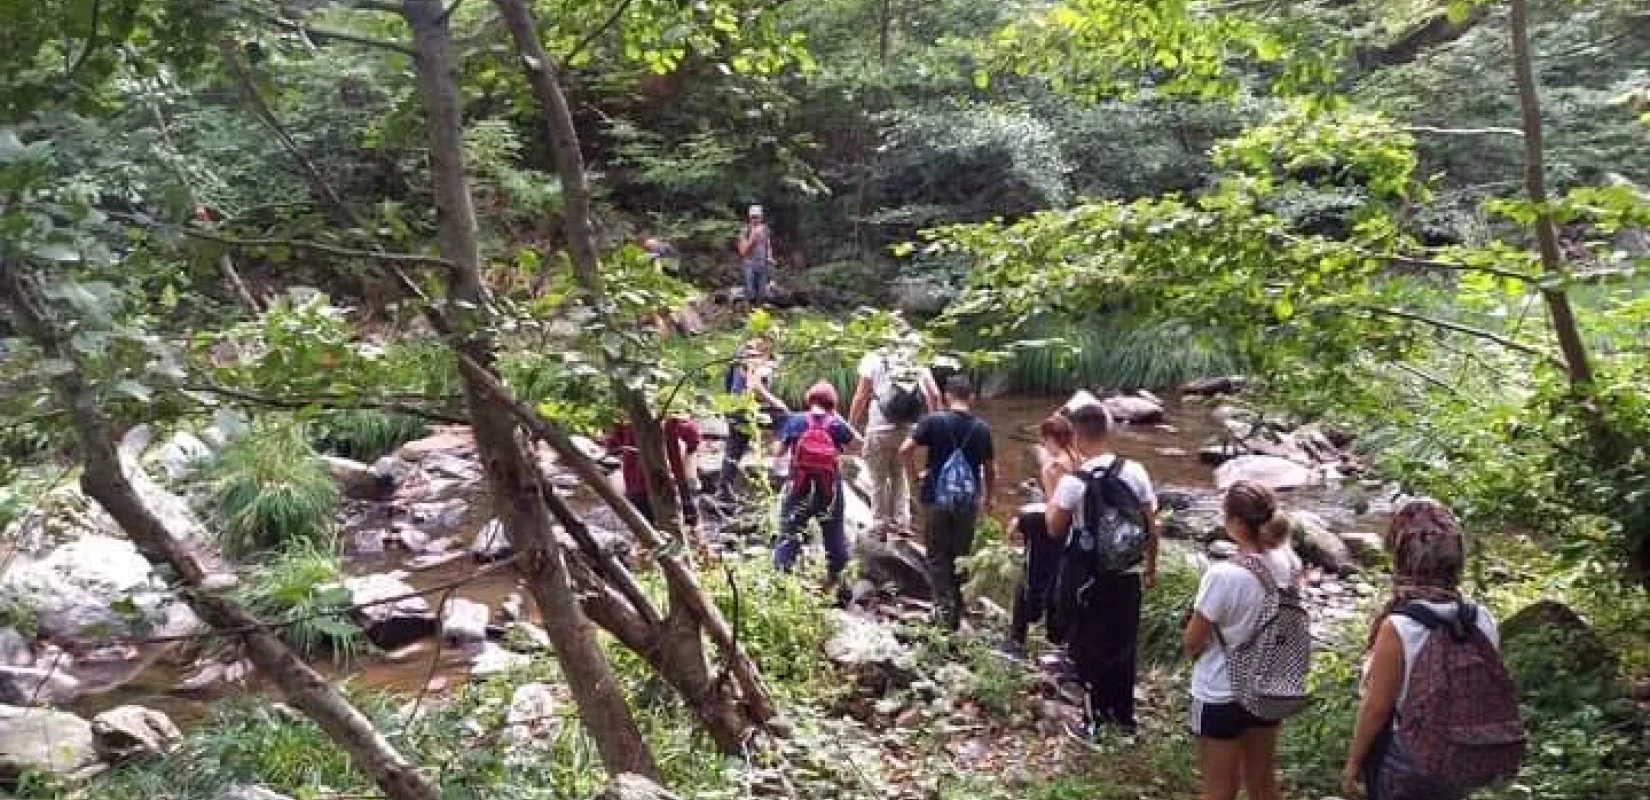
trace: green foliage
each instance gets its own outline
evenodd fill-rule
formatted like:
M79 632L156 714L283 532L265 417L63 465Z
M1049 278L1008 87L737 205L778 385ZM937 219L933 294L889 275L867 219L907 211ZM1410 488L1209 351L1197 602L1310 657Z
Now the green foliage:
M308 439L317 450L365 462L370 462L385 454L392 452L403 443L428 435L428 425L420 418L405 414L368 409L319 412L307 424Z
M778 573L760 560L742 560L725 566L721 578L707 576L704 582L725 619L735 626L742 646L760 668L765 678L785 693L803 693L813 691L824 676L825 665L819 656L831 632L829 618L819 597L793 575Z
M342 662L349 662L363 647L363 639L359 628L341 616L341 610L351 605L351 594L341 586L346 574L336 555L308 543L295 543L282 550L250 572L237 590L238 597L254 614L267 621L299 620L280 629L283 637L301 652L311 656L331 655Z
M1175 320L1150 320L1123 313L1088 318L1082 322L1053 322L1026 326L1025 337L999 345L962 339L952 345L976 358L985 358L985 383L1006 385L1016 392L1060 393L1082 388L1149 389L1176 387L1196 378L1240 374L1245 370L1220 331Z
M305 439L299 426L274 420L255 425L251 431L227 445L207 470L211 491L211 509L218 528L220 545L233 556L305 544L320 546L330 544L333 531L333 516L338 500L338 490L328 468Z
M1014 595L1024 570L1023 545L1009 544L1003 524L994 518L984 518L976 526L974 545L970 554L958 560L958 569L968 577L962 588L965 597L970 604L985 597L1002 609L1011 609L1014 602Z
M1180 659L1182 634L1199 585L1200 575L1171 550L1159 562L1156 587L1145 592L1142 606L1138 645L1139 659L1144 664L1170 665Z

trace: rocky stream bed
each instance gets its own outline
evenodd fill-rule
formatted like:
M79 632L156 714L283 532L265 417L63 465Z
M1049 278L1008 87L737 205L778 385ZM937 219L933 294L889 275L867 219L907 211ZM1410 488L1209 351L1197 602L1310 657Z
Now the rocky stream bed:
M16 552L0 580L0 604L31 610L34 636L0 628L0 780L26 769L73 773L164 750L219 697L259 689L255 675L232 647L203 647L199 622L99 508L71 488L58 488L9 534ZM327 459L346 497L337 513L353 619L374 646L370 654L322 669L369 688L438 696L467 680L509 670L549 644L513 571L487 567L509 556L509 543L489 511L484 478L467 429L456 426L406 444L373 464ZM1219 488L1244 477L1281 489L1297 523L1297 546L1312 565L1309 592L1320 636L1329 637L1377 588L1359 572L1380 551L1378 531L1393 494L1377 483L1357 480L1357 461L1344 451L1350 437L1308 427L1290 430L1215 398L1189 394L1167 404L1147 394L1106 398L1115 415L1128 422L1115 441L1124 456L1142 461L1157 482L1166 510L1169 555L1200 568L1232 551L1219 534ZM826 656L843 665L875 665L910 688L911 677L898 674L909 650L891 631L924 614L920 547L911 542L879 543L869 537L869 510L858 488L849 494L848 525L860 563L855 605L839 612ZM205 551L211 539L190 501L190 475L241 427L227 414L204 431L179 432L156 444L143 427L128 434L122 448L140 491L162 513L185 519ZM1009 396L986 400L981 409L998 434L1002 475L1035 475L1034 425L1059 402L1048 398ZM609 547L629 558L632 544L616 518L548 451L538 454L550 481ZM705 535L728 557L761 557L764 544L712 523ZM560 696L557 688L534 684L517 691L524 720ZM710 439L696 469L708 481L721 467L717 425L709 423ZM1040 714L1051 719L1076 712L1056 689ZM999 509L1018 505L1017 488L1005 480ZM875 691L868 692L869 713L880 713ZM602 456L595 443L584 442L591 456ZM909 706L883 709L893 718Z

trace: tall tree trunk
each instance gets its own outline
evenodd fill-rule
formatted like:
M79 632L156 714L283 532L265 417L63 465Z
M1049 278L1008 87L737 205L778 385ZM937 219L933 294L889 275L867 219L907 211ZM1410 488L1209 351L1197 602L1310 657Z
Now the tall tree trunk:
M1537 209L1536 234L1544 271L1555 276L1564 268L1556 223L1548 207L1544 162L1543 124L1529 36L1528 0L1511 0L1510 19L1515 76L1521 109L1525 159L1525 182L1527 195ZM1594 377L1589 355L1566 290L1559 288L1545 288L1542 293L1561 352L1564 358L1569 379L1574 388L1585 391L1591 386Z
M893 20L893 0L881 0L879 11L879 36L878 49L880 62L885 66L890 55Z
M219 631L236 630L254 666L278 687L286 699L320 727L389 800L440 800L439 792L381 736L370 720L330 686L326 679L296 655L278 635L262 627L260 621L234 601L202 589L209 572L184 542L184 532L169 530L133 487L115 443L114 430L100 409L96 395L83 379L75 355L62 345L61 338L39 310L21 275L8 265L0 264L0 288L21 329L50 356L74 366L55 380L57 392L67 407L79 440L84 469L80 482L86 494L98 502L154 565L172 570L187 589L184 596L201 620Z
M529 81L544 114L565 201L565 224L578 285L602 308L604 296L595 237L590 221L590 197L576 129L552 59L543 48L532 13L525 0L494 0L516 44ZM672 604L683 604L690 621L707 632L727 663L743 696L742 700L753 724L767 723L776 712L755 666L738 646L732 630L698 584L693 572L680 557L663 552L658 560L669 585ZM631 421L646 474L649 495L668 534L679 534L675 489L664 450L665 442L660 421L653 416L643 395L616 379L612 385ZM662 543L653 527L610 489L604 496L644 546L660 551ZM568 454L582 471L595 469L576 451ZM551 442L559 450L570 448L567 442ZM534 418L530 409L517 409Z
M464 373L464 388L478 448L492 488L495 507L512 544L524 554L532 592L582 717L610 774L634 773L657 778L658 772L571 584L567 564L542 497L543 477L536 462L522 447L513 417L471 373ZM442 255L455 265L450 274L450 294L457 308L458 357L491 373L494 349L486 329L486 294L481 277L477 225L464 167L462 141L462 109L448 20L440 0L404 0L402 10L414 34L419 82L430 138L430 163L438 216L438 236Z

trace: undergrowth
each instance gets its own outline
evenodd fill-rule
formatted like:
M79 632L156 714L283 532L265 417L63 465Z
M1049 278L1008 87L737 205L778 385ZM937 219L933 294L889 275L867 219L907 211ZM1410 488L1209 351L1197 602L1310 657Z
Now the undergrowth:
M311 656L329 655L346 662L359 654L364 642L360 628L334 613L351 605L351 594L340 585L346 576L340 561L329 551L308 543L299 543L281 551L246 575L237 593L249 609L263 620L299 620L282 628L283 637L305 654Z
M239 556L301 543L317 545L330 541L333 529L333 514L338 502L338 491L326 464L322 461L296 425L266 421L226 446L208 469L211 509L219 530L219 542L227 554Z
M371 462L393 451L403 443L424 437L429 433L428 425L419 418L404 414L368 409L354 409L320 413L310 420L308 426L308 437L313 446L320 451L365 462Z

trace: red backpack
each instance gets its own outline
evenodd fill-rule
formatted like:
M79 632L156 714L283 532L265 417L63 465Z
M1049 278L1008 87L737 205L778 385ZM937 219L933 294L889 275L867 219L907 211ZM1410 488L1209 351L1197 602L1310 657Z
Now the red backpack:
M1517 689L1499 652L1477 625L1477 608L1463 602L1455 620L1444 620L1422 603L1411 603L1396 611L1431 630L1411 668L1407 695L1394 722L1397 742L1413 764L1413 771L1397 769L1392 777L1402 784L1407 772L1410 779L1446 789L1452 796L1463 796L1477 789L1502 783L1516 776L1526 751L1526 736L1520 713ZM1384 797L1441 796L1437 789L1416 796L1400 785L1380 794Z
M798 490L806 490L810 484L827 492L834 492L839 476L839 451L830 426L832 419L829 415L821 415L810 413L806 416L807 426L794 446L790 467L791 484Z

